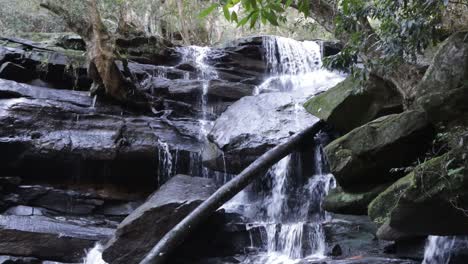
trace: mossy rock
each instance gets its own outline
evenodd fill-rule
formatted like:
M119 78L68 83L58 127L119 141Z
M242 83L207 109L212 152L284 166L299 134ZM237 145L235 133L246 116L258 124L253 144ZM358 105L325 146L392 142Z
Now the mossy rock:
M335 189L331 190L325 198L323 206L325 210L331 212L341 214L362 215L366 215L368 210L368 206L370 202L389 186L389 184L382 185L364 188L363 190L355 190L348 192L344 191L339 187Z
M434 58L432 64L427 71L422 80L415 88L415 101L412 108L422 108L427 112L430 119L433 123L448 122L465 114L468 110L468 31L455 33L450 37L441 45Z
M468 177L466 156L467 148L461 148L427 161L419 165L410 173L396 182L370 203L368 213L371 219L380 226L378 233L379 238L391 240L413 236L440 235L468 235Z
M376 118L385 115L402 112L402 100L396 89L378 77L372 76L364 84L350 76L342 82L325 92L312 98L304 104L307 111L332 125L341 132L347 132Z
M424 112L416 111L408 111L401 114L395 114L382 117L355 129L326 146L325 151L332 172L335 176L340 186L344 189L351 189L355 186L360 185L376 185L394 181L404 175L397 173L390 173L391 168L399 168L408 166L427 150L432 141L434 135L434 131L427 120Z

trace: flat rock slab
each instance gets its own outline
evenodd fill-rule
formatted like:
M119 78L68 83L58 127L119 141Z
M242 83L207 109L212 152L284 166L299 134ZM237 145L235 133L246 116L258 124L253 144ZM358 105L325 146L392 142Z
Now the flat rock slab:
M172 178L167 182L157 191L150 196L148 200L125 219L119 226L114 236L106 246L103 255L103 259L109 263L116 264L126 264L139 263L157 242L171 229L177 224L194 209L216 191L216 185L212 179L177 175Z
M213 128L208 136L211 144L205 148L203 155L203 160L206 165L213 169L221 171L226 170L231 173L239 173L259 156L266 152L269 149L284 141L293 134L303 130L318 121L318 118L311 115L302 107L303 98L296 97L287 93L267 93L262 95L244 97L229 107L216 121Z
M7 255L34 257L51 260L67 262L79 262L87 249L91 248L98 241L107 241L112 235L115 230L108 228L73 224L69 222L42 216L10 216L0 216L0 254Z

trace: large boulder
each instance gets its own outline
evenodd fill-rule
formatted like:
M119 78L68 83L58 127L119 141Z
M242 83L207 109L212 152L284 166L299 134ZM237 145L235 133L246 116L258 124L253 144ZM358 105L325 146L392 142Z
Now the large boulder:
M139 263L157 242L173 227L177 224L196 207L210 196L217 189L213 179L176 175L152 195L148 199L145 203L138 208L121 223L114 236L107 245L103 253L103 258L110 263L124 263L128 264ZM244 223L246 219L236 214L225 213L221 210L216 212L200 226L193 230L191 234L177 250L175 254L169 257L171 263L191 263L199 258L219 257L230 256L243 253L250 248L262 246L262 235L266 232L262 226L254 227L249 227Z
M432 64L427 71L422 80L415 88L415 100L413 107L421 107L427 112L430 119L433 123L442 122L448 122L463 115L468 111L468 107L466 103L468 99L468 31L456 33L447 39L441 46L434 58Z
M378 236L383 239L392 240L402 239L413 236L440 235L444 236L451 235L468 235L468 217L466 213L468 206L468 179L466 155L468 148L457 150L453 150L445 154L422 163L406 176L400 179L377 197L369 206L369 215L373 221L380 225Z
M229 107L216 121L208 136L210 143L205 149L203 153L203 159L204 163L211 168L221 171L226 170L231 173L238 173L266 151L287 139L293 134L302 130L318 121L318 119L306 112L299 103L303 99L298 99L293 95L286 93L267 93L256 96L244 97Z
M103 227L87 226L85 222L78 224L72 221L65 221L62 219L55 219L43 216L30 216L0 215L0 255L9 255L33 257L44 259L67 262L79 262L83 257L85 250L91 248L97 241L105 241L109 239L115 230Z
M216 190L216 185L212 179L179 175L172 178L157 191L149 197L147 201L138 208L120 224L114 236L106 246L103 255L104 260L110 263L117 264L121 263L124 264L139 263L151 249L162 237Z
M386 183L397 179L402 176L397 173L390 173L391 168L400 168L409 165L425 152L432 141L433 135L433 130L428 121L424 112L416 111L408 111L401 114L395 114L382 117L377 119L357 128L326 146L325 151L328 158L331 170L335 176L340 186L344 189L349 189L357 185L365 185Z
M382 116L390 114L402 112L403 110L401 96L394 87L380 78L371 75L369 79L363 83L351 76L331 89L308 100L304 105L307 111L325 121L341 132L347 132L368 122Z

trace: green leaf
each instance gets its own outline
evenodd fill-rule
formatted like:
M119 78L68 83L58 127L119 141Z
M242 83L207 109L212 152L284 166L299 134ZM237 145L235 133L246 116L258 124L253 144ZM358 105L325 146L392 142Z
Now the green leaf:
M228 6L226 5L223 6L223 11L225 18L229 21L231 21L231 18Z
M200 13L198 16L200 18L204 18L214 11L219 5L216 3L213 4L209 6L209 7L205 9L201 12Z
M240 27L245 25L249 20L252 16L255 11L252 12L247 16L243 18L243 19L238 22L237 27Z
M252 16L250 24L250 28L254 28L257 22L259 17L259 13L258 11L254 11L253 15Z
M272 25L277 26L279 25L277 21L277 17L274 13L265 11L265 12L262 13L266 18Z
M234 10L231 14L231 21L238 23L238 17L236 12Z

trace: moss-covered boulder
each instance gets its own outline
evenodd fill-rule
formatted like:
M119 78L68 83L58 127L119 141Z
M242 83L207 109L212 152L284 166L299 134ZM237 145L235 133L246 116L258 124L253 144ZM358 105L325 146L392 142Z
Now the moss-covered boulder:
M364 185L379 184L394 181L403 175L396 173L390 173L391 168L397 168L404 167L410 164L426 151L432 140L433 136L433 130L426 117L425 112L415 111L408 111L403 113L390 115L379 118L367 124L357 128L340 138L332 142L325 148L325 152L328 158L331 170L335 176L340 186L344 189L350 189L357 185Z
M399 180L378 196L369 206L369 217L381 227L377 233L380 239L394 240L414 236L437 235L468 235L468 191L467 148L463 147L427 161L416 167L414 171Z
M340 214L362 215L366 215L368 210L368 204L390 185L384 183L384 185L380 185L369 188L364 188L364 190L359 190L345 191L339 187L334 189L329 192L324 201L323 208L327 211Z
M417 108L421 107L427 112L430 119L434 123L450 121L468 112L468 31L456 33L447 39L441 46L434 58L432 64L427 71L423 79L415 88L415 100L413 107Z
M385 115L402 112L402 98L395 88L383 80L374 76L370 76L369 80L363 83L350 77L329 90L317 96L312 98L304 105L307 111L332 125L341 132L347 132L376 118Z

